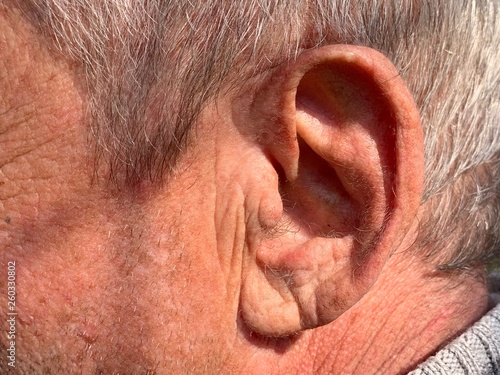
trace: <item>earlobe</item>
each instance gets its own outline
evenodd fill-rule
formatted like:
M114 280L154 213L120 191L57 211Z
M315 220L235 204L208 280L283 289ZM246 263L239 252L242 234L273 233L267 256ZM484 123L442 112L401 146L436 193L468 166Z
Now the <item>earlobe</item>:
M281 153L278 159L284 168L295 166L296 173L280 182L285 213L283 220L293 227L289 232L273 238L256 236L249 244L249 260L241 300L242 317L253 330L265 335L280 336L329 323L353 305L366 293L377 278L387 258L402 242L418 210L423 180L423 143L419 117L411 96L389 60L374 50L352 46L328 46L304 53L291 68L278 74L283 85L274 87L270 99L276 102L274 118L280 119L280 132L294 135L298 153ZM263 145L273 154L272 145Z

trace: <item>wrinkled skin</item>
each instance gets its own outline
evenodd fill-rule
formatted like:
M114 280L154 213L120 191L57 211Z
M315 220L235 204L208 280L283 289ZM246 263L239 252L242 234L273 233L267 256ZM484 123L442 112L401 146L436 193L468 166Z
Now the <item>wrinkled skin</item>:
M263 241L277 247L286 240L282 232L296 232L295 240L300 242L301 230L283 211L280 194L266 186L277 187L280 178L249 133L243 132L235 119L240 103L230 92L203 110L193 142L166 185L158 186L145 183L130 191L119 190L102 180L93 180L93 165L84 118L85 89L77 69L49 53L20 17L1 14L0 31L0 209L1 291L6 290L7 262L16 261L17 314L16 361L18 373L110 374L243 373L287 374L294 373L399 373L416 365L448 339L464 329L486 310L486 290L481 282L463 277L455 288L447 288L449 280L433 276L432 266L406 254L396 254L388 260L376 281L354 306L325 326L272 339L255 333L242 317L240 306L255 295L242 293L255 265L254 251ZM0 292L0 309L3 320L7 311L7 294ZM406 241L411 241L416 223L410 222ZM3 357L0 361L2 373L11 371ZM0 344L4 354L9 343L2 334ZM259 307L259 297L249 305Z

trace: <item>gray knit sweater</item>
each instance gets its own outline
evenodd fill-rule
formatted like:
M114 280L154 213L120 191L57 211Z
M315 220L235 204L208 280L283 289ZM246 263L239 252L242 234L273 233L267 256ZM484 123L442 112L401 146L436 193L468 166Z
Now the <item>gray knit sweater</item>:
M447 346L423 363L416 369L409 374L414 375L459 375L500 374L500 307L498 294L494 293L491 298L498 304L470 328Z

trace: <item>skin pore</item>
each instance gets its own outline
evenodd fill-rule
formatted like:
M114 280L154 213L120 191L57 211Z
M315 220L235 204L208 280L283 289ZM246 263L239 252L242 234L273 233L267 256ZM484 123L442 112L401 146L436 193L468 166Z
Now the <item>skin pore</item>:
M77 69L53 55L19 16L0 9L0 94L0 246L3 272L9 260L16 260L18 316L17 363L19 373L154 373L158 374L195 373L338 374L403 373L417 364L480 317L487 308L487 293L483 283L475 277L437 274L432 266L407 251L415 237L417 223L425 208L410 223L397 250L386 260L376 281L354 306L326 326L279 338L265 337L252 331L241 316L242 290L255 260L250 251L265 239L287 242L283 234L298 230L284 211L279 194L262 186L277 186L280 182L271 160L256 141L263 134L244 134L234 123L234 114L246 110L229 90L201 113L191 146L166 184L159 186L145 183L133 189L119 189L103 179L94 179L92 155L85 123L85 90ZM6 293L0 295L0 310L5 317ZM0 346L7 346L4 335ZM4 289L5 276L0 285Z

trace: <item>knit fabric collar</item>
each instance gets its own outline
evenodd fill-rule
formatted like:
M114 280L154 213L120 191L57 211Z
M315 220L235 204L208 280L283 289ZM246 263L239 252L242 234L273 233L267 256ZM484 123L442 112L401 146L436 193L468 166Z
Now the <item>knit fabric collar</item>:
M500 374L500 274L491 274L490 283L491 299L496 305L477 322L466 331L441 350L421 364L413 371L409 373L413 375L481 375Z

